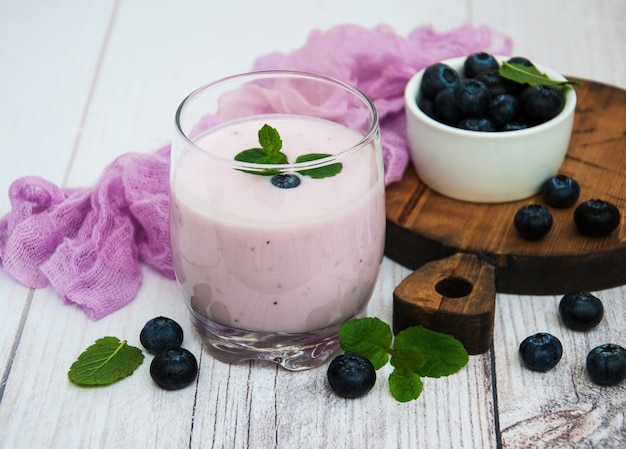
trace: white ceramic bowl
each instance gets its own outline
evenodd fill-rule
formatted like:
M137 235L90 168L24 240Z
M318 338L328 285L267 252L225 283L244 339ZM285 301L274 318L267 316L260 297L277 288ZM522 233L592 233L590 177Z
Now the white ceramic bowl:
M433 190L455 199L473 202L489 203L514 201L529 197L537 193L546 179L558 173L567 151L573 125L576 96L574 89L568 85L564 90L564 108L556 117L542 124L520 130L501 132L482 132L459 129L439 122L425 114L417 105L416 98L419 98L419 89L424 69L414 75L407 84L405 91L408 141L413 164L420 179ZM460 57L442 61L457 70L461 77L463 63L467 57ZM538 64L534 65L551 79L566 80L563 76L553 70ZM502 62L507 57L495 57Z

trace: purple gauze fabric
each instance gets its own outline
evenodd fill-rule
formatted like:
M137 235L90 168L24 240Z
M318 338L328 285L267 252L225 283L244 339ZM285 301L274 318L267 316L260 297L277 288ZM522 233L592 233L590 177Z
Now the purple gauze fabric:
M169 234L169 145L151 153L126 153L107 166L95 186L79 189L61 188L41 178L27 177L16 180L9 189L12 210L0 220L0 261L4 269L26 287L41 288L50 283L67 304L77 304L95 321L121 308L135 297L142 280L140 260L170 279L174 279ZM385 26L369 29L354 25L341 25L325 31L313 31L303 47L289 54L273 53L260 58L254 64L253 70L286 69L312 71L332 76L354 85L371 98L379 113L384 156L386 184L399 181L410 160L405 135L403 92L408 79L421 68L440 60L481 51L509 55L513 44L507 37L486 27L463 26L449 32L439 33L430 26L418 27L404 39Z

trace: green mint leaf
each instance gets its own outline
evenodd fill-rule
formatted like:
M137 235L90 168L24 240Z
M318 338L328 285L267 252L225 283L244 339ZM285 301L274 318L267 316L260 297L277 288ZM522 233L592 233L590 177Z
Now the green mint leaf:
M344 323L339 329L338 334L341 347L345 352L360 355L370 360L375 369L379 369L387 363L389 359L389 350L393 338L393 334L389 325L378 318L372 316Z
M126 341L121 341L115 337L107 336L98 340L84 351L72 365L68 373L69 380L78 385L107 385L132 374L137 367L143 362L144 358L142 351L138 348L128 345Z
M257 163L257 161L267 156L268 155L267 151L262 148L250 148L252 149L245 150L239 153L235 156L235 160L237 161L251 163Z
M582 85L582 82L575 80L559 81L561 80L553 80L533 66L526 66L522 64L515 63L511 63L504 61L500 67L499 72L501 76L521 84L528 84L531 86L543 85L548 86L556 86L568 84L578 85Z
M414 373L419 373L424 371L424 366L426 363L426 357L420 348L412 346L403 346L401 343L399 348L396 342L391 360L392 367L393 366L400 369L408 370Z
M317 179L335 176L341 172L343 167L341 163L336 163L325 166L311 169L297 171L302 175ZM304 162L308 162L324 158L331 156L330 154L314 153L299 156L296 160L296 163Z
M274 128L266 124L258 131L258 140L261 146L270 154L277 153L281 150L282 146L282 140L277 130Z
M457 372L466 365L469 360L469 355L460 341L450 335L430 330L422 326L414 326L404 330L397 334L394 343L394 352L408 351L412 348L418 348L424 358L424 363L414 372L423 377L440 377L449 375ZM402 363L403 359L396 359L395 364L396 368L408 369L413 370L416 366L412 364L409 366Z
M391 393L396 400L400 402L408 402L418 398L422 392L423 386L420 376L409 370L405 370L397 368L389 375L389 385Z

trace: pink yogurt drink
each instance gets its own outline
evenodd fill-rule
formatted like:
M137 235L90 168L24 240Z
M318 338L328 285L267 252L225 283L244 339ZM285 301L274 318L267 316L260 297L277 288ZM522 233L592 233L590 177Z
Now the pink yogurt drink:
M270 114L226 122L197 137L194 151L178 151L172 160L170 228L176 275L196 328L213 354L225 361L259 358L273 360L290 369L300 369L312 366L310 362L286 362L295 353L303 353L302 344L314 352L323 347L325 357L329 347L336 348L336 331L340 324L363 315L375 285L384 250L385 204L380 142L377 138L363 143L363 135L343 125L325 119L284 114ZM279 188L272 183L272 176L255 174L236 165L233 157L243 150L259 146L258 131L265 123L275 128L282 138L282 151L292 163L301 154L322 153L335 155L331 162L341 164L341 173L318 180L298 173L298 166L287 169L300 180L295 188Z

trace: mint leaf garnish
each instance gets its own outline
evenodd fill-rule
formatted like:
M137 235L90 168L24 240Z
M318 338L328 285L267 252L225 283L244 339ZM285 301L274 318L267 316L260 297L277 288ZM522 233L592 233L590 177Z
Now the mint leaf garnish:
M568 84L577 85L582 85L583 83L577 80L568 80L564 81L551 79L535 67L516 63L511 63L504 61L500 67L499 72L501 76L521 84L528 84L531 86L545 85L543 86L556 86Z
M391 354L391 365L395 368L389 377L390 392L400 403L416 399L422 392L422 377L441 377L456 373L468 363L469 356L465 348L457 339L450 335L430 330L422 326L413 326L399 332L394 339L389 325L377 318L368 317L346 323L340 327L338 334L341 347L345 352L360 355L369 359L373 366L378 370L387 364Z
M289 164L288 157L281 151L282 147L282 140L278 131L265 123L262 128L258 131L258 140L261 147L247 149L242 151L235 156L236 161L249 163L275 165L284 164ZM317 179L334 176L342 171L342 163L336 163L325 166L297 171L302 175ZM331 154L315 153L312 153L299 156L295 163L308 162L332 156ZM274 170L269 169L259 172L247 170L242 170L248 173L260 175L271 175L279 173L279 170Z
M84 351L72 365L68 373L69 380L78 385L107 385L132 374L137 367L143 362L144 358L142 351L138 348L128 345L126 341L121 341L115 337L107 336L98 340Z
M336 163L325 166L311 169L301 170L297 173L314 178L318 179L322 178L335 176L341 172L343 167L341 163ZM299 156L296 160L296 163L304 162L308 162L328 157L333 155L328 154L316 153L312 153Z
M374 317L368 317L362 319L348 322L341 326L338 332L339 336L340 344L344 352L363 356L370 360L375 369L379 369L389 362L389 355L388 351L393 339L393 335L390 326L386 323L379 319Z

